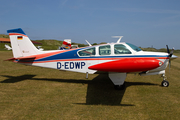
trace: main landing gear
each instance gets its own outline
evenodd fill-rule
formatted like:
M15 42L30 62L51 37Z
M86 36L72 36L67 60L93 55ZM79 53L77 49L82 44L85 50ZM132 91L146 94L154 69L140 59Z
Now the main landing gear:
M119 73L113 72L109 72L109 77L113 83L114 85L115 90L121 90L125 89L125 83L124 82L126 78L127 74L125 73Z
M161 82L161 86L166 87L170 86L169 85L169 82L165 79L167 79L165 75L163 73L162 78L163 76L163 81Z

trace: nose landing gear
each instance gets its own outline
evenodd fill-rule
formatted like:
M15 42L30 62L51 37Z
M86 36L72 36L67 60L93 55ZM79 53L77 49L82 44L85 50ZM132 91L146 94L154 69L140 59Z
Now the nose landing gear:
M169 82L166 80L167 78L164 73L162 76L163 77L163 81L161 82L161 86L166 87L170 86L169 85Z

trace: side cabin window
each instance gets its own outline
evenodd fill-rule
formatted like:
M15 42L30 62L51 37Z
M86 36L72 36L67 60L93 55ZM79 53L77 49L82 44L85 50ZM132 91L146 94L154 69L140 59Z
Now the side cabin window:
M99 55L110 55L111 53L111 49L110 45L106 45L104 46L100 46L99 49Z
M82 56L89 56L97 54L95 52L95 47L87 49L86 49L78 52L79 55Z
M115 45L114 46L114 54L131 54L131 51L130 50L126 48L127 47L121 44L117 44Z

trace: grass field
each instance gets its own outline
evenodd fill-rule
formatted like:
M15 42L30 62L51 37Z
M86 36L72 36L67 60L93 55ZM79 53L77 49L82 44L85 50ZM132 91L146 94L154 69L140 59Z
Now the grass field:
M170 75L167 67L167 75L170 86L166 88L160 86L162 79L159 75L151 76L141 76L129 74L125 82L126 86L125 90L120 91L114 90L114 87L107 75L89 75L89 79L85 79L86 75L85 74L55 70L51 69L28 66L26 66L3 60L13 57L11 51L0 51L0 120L16 120L21 119L25 120L32 119L38 120L63 119L61 120L70 119L85 119L110 120L114 119L129 120L129 119L136 120L162 120L179 120L180 116L180 81L179 77L180 73L180 60L179 58L172 61L171 70ZM180 54L175 54L179 56Z

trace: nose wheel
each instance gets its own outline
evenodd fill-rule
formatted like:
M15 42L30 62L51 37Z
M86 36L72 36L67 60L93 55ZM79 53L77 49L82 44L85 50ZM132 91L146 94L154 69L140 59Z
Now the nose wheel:
M163 80L161 84L163 87L168 87L169 86L169 82L167 80Z
M166 77L163 73L162 78L163 76L163 81L161 82L161 86L166 87L170 86L169 85L169 83L166 79Z

